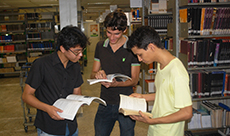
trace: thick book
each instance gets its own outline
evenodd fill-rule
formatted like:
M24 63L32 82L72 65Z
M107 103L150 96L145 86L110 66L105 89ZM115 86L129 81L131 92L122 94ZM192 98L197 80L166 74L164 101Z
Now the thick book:
M114 78L118 78L122 81L125 82L127 80L132 80L131 77L128 76L123 74L117 73L113 74L109 74L107 75L107 79L87 79L87 81L90 85L100 82L112 82Z
M93 97L80 95L71 94L66 97L66 100L65 98L61 98L55 101L53 105L54 106L64 111L62 113L58 112L59 116L66 119L71 120L73 120L77 113L77 112L82 105L90 105L92 101L93 101L97 102L106 106L107 105L105 101L102 99L97 97Z
M153 115L145 110L147 110L147 104L145 99L143 98L130 97L125 95L120 94L120 99L119 112L125 115L125 116L132 115L140 115L139 112L140 111L142 111L143 114L151 118L152 118Z

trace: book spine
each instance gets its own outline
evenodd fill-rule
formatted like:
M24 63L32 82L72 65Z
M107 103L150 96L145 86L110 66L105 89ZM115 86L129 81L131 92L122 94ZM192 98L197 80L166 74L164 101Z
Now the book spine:
M219 49L220 43L216 43L216 46L214 58L214 62L213 66L216 67L218 63L218 59Z

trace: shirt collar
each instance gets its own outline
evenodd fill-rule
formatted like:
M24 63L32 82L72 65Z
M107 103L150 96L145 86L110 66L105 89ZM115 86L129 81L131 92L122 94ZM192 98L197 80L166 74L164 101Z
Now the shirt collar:
M59 63L61 63L61 62L58 56L57 51L55 51L55 52L51 54L52 59L52 61L53 59L52 64L55 65Z
M52 60L52 64L55 65L61 63L62 65L62 63L57 53L57 51L55 51L55 52L51 54ZM73 63L74 64L72 61L68 61L66 68L70 67Z
M104 42L103 47L108 47L109 42L109 38L107 38ZM124 43L123 48L127 48L127 45L128 37L125 35L122 36L126 38L126 42Z

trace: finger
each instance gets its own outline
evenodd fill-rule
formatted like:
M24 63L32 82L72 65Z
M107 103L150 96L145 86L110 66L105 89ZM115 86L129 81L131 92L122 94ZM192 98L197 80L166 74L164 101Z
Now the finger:
M147 117L144 113L143 115L143 112L139 111L139 113L142 118L146 118Z
M57 108L57 110L55 111L62 113L64 111L62 110Z

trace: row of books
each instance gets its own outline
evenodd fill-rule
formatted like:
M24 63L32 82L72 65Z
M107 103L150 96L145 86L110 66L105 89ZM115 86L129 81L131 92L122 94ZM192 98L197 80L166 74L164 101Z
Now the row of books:
M173 49L173 38L166 38L168 39L164 39L160 40L162 41L162 44L164 44L165 49L172 51Z
M3 46L0 46L0 50L1 54L3 52L15 51L15 46L13 45L7 45Z
M230 22L230 8L228 7L218 7L220 8L212 7L203 7L205 8L199 7L191 7L193 8L180 9L180 22L183 23L188 23L190 24L188 30L189 35L219 35L230 34L230 26L228 25Z
M26 13L26 18L29 19L39 19L40 17L40 13Z
M34 40L49 39L53 39L53 33L51 32L41 32L43 33L39 33L27 34L27 36L23 34L9 35L4 35L0 36L0 43L10 42L15 41L26 40L24 39L30 40Z
M14 41L25 40L26 38L27 37L23 34L18 34L14 35L4 35L0 36L0 42L9 42Z
M230 40L224 40L226 39L218 40L206 39L204 40L180 40L180 47L179 52L187 55L187 61L188 67L207 67L220 66L229 65L230 63Z
M43 42L41 43L37 42L39 43L32 43L28 44L29 48L28 46L28 50L42 50L49 49L53 49L54 43L50 42Z
M53 36L53 32L51 31L49 32L48 30L47 32L43 32L39 33L41 32L35 33L27 34L27 40L34 40L49 39L53 39L54 37Z
M166 29L167 31L167 27L168 23L172 23L173 19L172 15L149 15L148 18L148 26L150 26L156 29Z
M230 96L230 74L225 72L226 71L213 71L211 72L205 71L201 72L196 72L190 73L190 77L191 81L190 86L191 92L191 96L194 98L214 97L229 96Z
M27 59L27 57L26 53L24 53L22 54L8 55L4 55L4 57L2 58L0 58L0 63L5 63L7 64L2 65L5 67L12 67L12 65L8 64L7 63L17 62L24 61L24 63Z
M222 2L229 2L229 0L188 0L188 3L209 3Z
M51 29L52 24L50 23L52 22L48 22L44 23L33 23L27 24L26 30L27 29L28 30L32 30L45 29Z
M16 24L18 25L0 25L0 32L4 32L13 31L24 31L25 29L25 25L21 24Z
M217 104L207 101L202 101L200 104L200 105L199 109L194 109L193 107L193 116L189 122L188 125L188 129L192 129L207 128L216 128L229 127L230 125L230 110L229 105L228 105L221 103Z
M10 45L0 46L0 52L2 53L7 52L11 51L9 52L13 51L17 51L26 50L26 44L12 44Z

